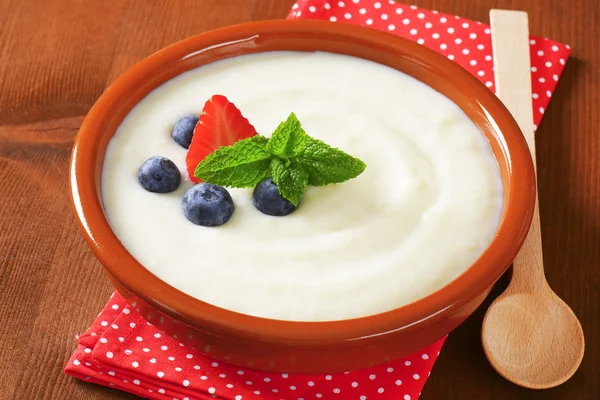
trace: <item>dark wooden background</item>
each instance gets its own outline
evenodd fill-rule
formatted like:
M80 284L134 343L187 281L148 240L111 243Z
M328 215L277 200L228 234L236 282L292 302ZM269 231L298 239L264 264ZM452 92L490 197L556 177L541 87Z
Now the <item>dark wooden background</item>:
M68 160L72 141L85 114L109 83L139 60L166 45L202 31L240 22L285 17L294 0L0 0L0 399L130 399L134 396L80 382L63 374L62 369L75 346L74 335L88 327L112 291L102 269L79 235L70 207L68 183ZM490 7L522 9L530 13L532 33L571 44L573 53L537 136L541 214L546 267L549 283L580 317L586 336L587 351L577 375L561 387L544 391L528 391L506 382L489 366L480 347L479 332L485 306L451 335L423 393L422 400L600 399L600 27L600 2L596 0L416 0L417 5L487 22ZM507 283L500 282L496 293Z

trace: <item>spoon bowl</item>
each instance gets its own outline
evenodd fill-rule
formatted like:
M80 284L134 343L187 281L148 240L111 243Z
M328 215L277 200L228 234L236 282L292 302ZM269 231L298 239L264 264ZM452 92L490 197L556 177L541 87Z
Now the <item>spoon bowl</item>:
M495 370L504 377L521 386L534 389L542 389L557 386L565 382L575 373L583 358L585 344L582 328L577 318L568 305L564 302L548 288L541 292L521 293L508 290L492 303L483 321L482 340L484 352Z

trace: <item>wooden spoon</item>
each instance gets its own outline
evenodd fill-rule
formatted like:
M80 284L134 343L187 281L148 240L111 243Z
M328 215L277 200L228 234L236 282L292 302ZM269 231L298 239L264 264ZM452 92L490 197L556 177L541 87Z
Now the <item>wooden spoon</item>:
M511 382L528 388L539 389L554 387L567 381L579 367L584 353L584 335L579 321L567 304L558 297L549 286L544 275L542 248L538 202L537 198L532 225L522 248L514 261L512 278L507 290L496 299L487 311L482 326L482 340L484 351L490 363L498 373ZM527 13L492 9L490 14L495 65L496 84L498 95L516 119L527 141L535 164L535 148L533 124L528 22Z

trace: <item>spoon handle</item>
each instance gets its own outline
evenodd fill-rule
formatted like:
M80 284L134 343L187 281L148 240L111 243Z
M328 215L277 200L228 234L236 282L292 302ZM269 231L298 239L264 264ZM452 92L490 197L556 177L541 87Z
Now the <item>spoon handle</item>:
M491 10L490 17L492 32L492 44L495 66L495 79L497 94L516 120L526 140L533 160L534 168L536 168L536 158L533 119L528 18L527 13L518 11L498 10ZM531 227L523 245L513 263L513 274L509 290L527 292L545 289L547 285L544 274L541 233L537 194L536 192L535 208Z

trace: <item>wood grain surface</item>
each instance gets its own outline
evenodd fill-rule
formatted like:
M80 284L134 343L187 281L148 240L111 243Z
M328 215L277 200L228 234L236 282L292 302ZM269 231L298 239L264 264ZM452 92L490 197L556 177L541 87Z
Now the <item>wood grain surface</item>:
M202 31L239 22L285 17L294 0L0 0L0 399L134 399L129 395L77 381L61 372L75 345L74 337L91 323L113 290L101 268L79 234L70 207L68 184L68 160L72 141L87 111L109 83L139 60L166 45ZM502 379L486 362L479 338L482 316L490 302L507 285L503 278L485 304L466 322L452 333L423 392L422 400L600 399L600 44L600 3L596 0L416 0L416 5L487 22L490 8L509 8L529 11L531 32L571 44L573 53L538 132L537 144L540 208L546 272L550 285L572 308L581 321L586 337L586 352L582 366L571 380L556 389L533 391L521 388Z

